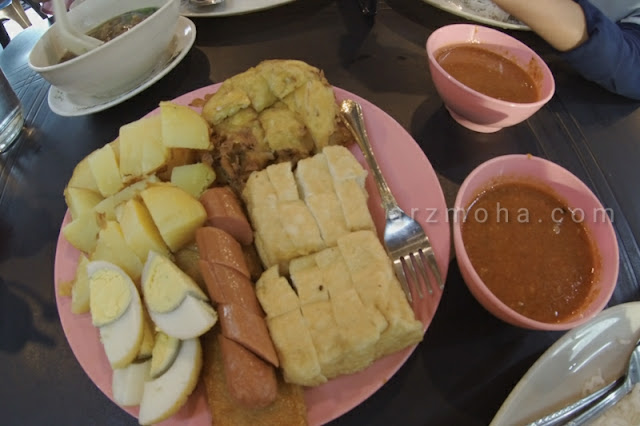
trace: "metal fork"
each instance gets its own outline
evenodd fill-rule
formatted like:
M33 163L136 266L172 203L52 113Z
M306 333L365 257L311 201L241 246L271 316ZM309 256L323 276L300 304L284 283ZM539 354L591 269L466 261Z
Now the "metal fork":
M353 100L344 100L341 104L341 116L358 143L372 172L379 191L386 216L386 224L384 234L384 243L393 263L394 270L409 301L413 302L410 284L411 282L420 298L424 297L420 283L420 276L430 295L434 291L428 271L430 270L438 286L442 290L444 286L431 244L420 224L406 214L398 205L377 163L367 135L361 106Z

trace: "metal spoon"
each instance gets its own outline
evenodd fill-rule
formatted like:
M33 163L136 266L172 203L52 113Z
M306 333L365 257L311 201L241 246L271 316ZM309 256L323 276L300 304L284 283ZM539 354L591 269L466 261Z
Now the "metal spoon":
M201 7L208 6L216 5L224 2L226 0L189 0L189 3L195 6Z
M67 15L67 10L63 0L53 0L53 9L56 22L60 29L59 33L64 47L77 56L81 55L103 44L105 42L89 36L77 30L70 22Z
M632 390L636 383L640 382L640 339L636 344L629 358L626 374L593 394L586 397L579 401L529 424L528 426L550 426L563 424L567 426L577 426L585 424L592 420L605 410L614 405ZM564 422L578 413L582 413L570 421Z

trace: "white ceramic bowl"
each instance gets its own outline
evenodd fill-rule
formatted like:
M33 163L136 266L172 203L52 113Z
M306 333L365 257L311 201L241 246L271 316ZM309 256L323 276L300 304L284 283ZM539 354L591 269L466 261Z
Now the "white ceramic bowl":
M69 20L79 31L87 32L111 18L133 10L149 7L159 7L152 15L123 34L87 53L63 63L58 62L66 51L59 41L59 28L57 24L52 25L35 45L29 56L29 66L54 86L63 91L72 99L78 101L89 98L111 98L135 87L146 78L169 47L179 15L179 0L87 0L68 12Z

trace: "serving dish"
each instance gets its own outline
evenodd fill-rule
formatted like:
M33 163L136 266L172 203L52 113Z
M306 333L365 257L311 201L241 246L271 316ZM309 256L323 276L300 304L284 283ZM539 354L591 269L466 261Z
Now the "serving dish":
M472 21L500 28L526 31L531 29L528 26L512 18L508 19L507 21L503 21L483 16L476 11L470 8L458 0L422 0L426 3L445 11Z
M131 90L111 98L87 97L81 100L76 100L68 96L65 92L54 86L50 87L48 94L48 105L54 113L63 116L82 116L106 110L127 100L141 92L155 83L177 66L190 50L195 40L196 34L195 24L187 18L179 17L173 38L168 49L144 81Z
M380 109L362 98L341 89L334 88L338 101L348 98L358 101L362 105L372 145L378 155L381 168L401 207L413 212L430 237L440 269L445 280L449 260L450 234L445 201L438 179L428 160L417 144L401 125ZM94 383L111 399L111 371L98 338L98 331L92 326L90 315L73 315L70 310L70 299L57 294L60 284L73 278L79 254L60 233L56 252L55 273L56 298L60 319L67 339L78 361ZM352 409L378 390L404 363L415 348L414 346L379 360L362 372L333 379L324 385L305 390L309 425L324 424ZM204 388L200 385L181 410L165 424L210 425L211 420L204 393ZM423 323L425 332L431 322L442 295L438 292L418 301L414 308L417 316ZM366 184L370 196L369 206L380 234L384 224L384 216L373 180L369 175ZM221 85L217 84L199 89L177 98L174 102L185 105L216 91ZM366 165L362 155L355 143L351 149L362 165ZM67 212L62 227L71 219ZM136 409L126 409L133 415L138 414Z
M584 390L588 382L595 377L602 377L604 383L609 383L623 374L630 354L640 336L640 302L631 302L606 309L590 321L568 332L557 341L541 356L521 379L507 398L491 422L491 426L503 426L529 423L571 403L585 396Z
M224 2L214 6L200 7L190 4L189 0L181 0L180 9L180 14L189 17L222 17L250 13L275 7L289 3L295 0L253 0L249 1L245 0L225 0Z

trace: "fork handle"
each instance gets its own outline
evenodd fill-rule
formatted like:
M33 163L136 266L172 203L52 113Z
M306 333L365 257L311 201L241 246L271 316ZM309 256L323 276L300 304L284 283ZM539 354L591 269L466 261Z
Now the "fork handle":
M400 209L379 167L372 149L365 126L363 114L361 106L356 102L352 100L344 100L341 105L342 117L351 131L363 153L369 167L372 171L381 197L382 205L388 217L392 218L400 215Z

